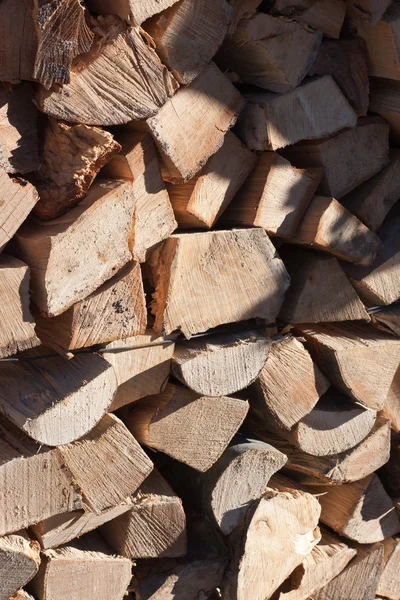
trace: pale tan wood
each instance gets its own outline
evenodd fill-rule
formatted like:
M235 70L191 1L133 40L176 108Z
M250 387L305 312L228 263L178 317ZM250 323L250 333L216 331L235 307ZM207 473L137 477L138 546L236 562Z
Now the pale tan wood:
M233 15L229 31L231 34L235 31L238 24L241 19L246 18L252 17L263 0L228 0L230 5L233 7Z
M255 85L261 88L280 93L284 93L294 89L304 78L315 59L321 40L322 34L293 21L283 18L278 18L266 14L258 13L247 19L242 19L233 33L226 38L216 58L218 65L225 70L228 69L238 75L242 82Z
M4 255L0 255L0 286L1 292L0 315L0 359L22 351L32 348L40 344L40 341L35 332L35 324L29 308L29 268L22 262L12 257Z
M264 421L276 422L279 427L289 430L312 410L320 398L328 389L329 383L313 361L302 343L292 336L272 344L266 363L252 387L253 394L250 399L252 418L261 425Z
M400 79L400 53L399 37L400 27L400 7L397 2L392 2L383 15L380 21L373 27L367 28L359 27L356 33L365 39L367 48L369 75L376 77L383 77L399 81Z
M251 506L241 527L237 528L233 535L232 544L233 557L226 573L222 596L223 600L246 600L250 597L255 600L263 600L270 597L290 574L304 559L310 553L321 537L317 526L320 513L320 507L317 500L309 494L296 490L277 492L271 490Z
M385 417L390 419L392 428L395 432L400 433L400 365L392 381L384 406L382 407L381 414Z
M96 13L104 15L114 14L127 21L135 25L139 25L155 14L165 10L178 1L176 0L142 0L138 2L135 0L87 0L88 7Z
M160 14L154 17L144 25L145 30L152 36L156 45L156 50L162 61L171 71L179 83L188 84L198 76L213 58L228 32L228 28L234 11L225 0L184 0L175 4Z
M35 17L35 10L37 6L37 0L22 0L18 3L13 0L6 0L1 3L0 12L0 81L7 81L11 83L17 83L22 79L32 79L38 39L39 34ZM22 22L24 26L21 27Z
M400 558L400 539L398 538L388 538L383 542L384 552L383 571L379 580L377 591L379 595L392 600L397 600L400 596L400 584L399 580Z
M14 534L0 538L0 596L1 600L7 600L10 596L34 577L39 568L40 562L40 548L38 543L30 539L23 530Z
M256 331L243 333L222 334L203 339L201 338L183 342L176 345L172 363L172 374L188 387L198 394L210 396L220 396L232 394L249 386L256 378L266 363L271 341Z
M308 25L312 28L321 31L327 38L339 38L346 12L346 2L343 0L309 0L305 2L302 0L276 0L273 10L273 14L280 14L287 17Z
M374 27L381 19L384 13L391 3L391 0L346 0L347 4L347 18L350 22L352 29L355 34L360 33L364 30Z
M361 320L370 321L370 317L335 257L297 248L289 247L280 252L291 279L291 283L280 312L279 318L288 323L316 323ZM331 294L334 289L336 294Z
M184 556L187 552L186 533L186 519L181 500L167 482L158 471L154 470L131 499L132 503L129 511L102 526L100 532L114 550L119 554L131 559L150 558L168 558Z
M49 118L44 134L42 157L42 163L37 175L36 184L40 198L33 212L42 219L53 219L60 216L76 205L86 194L98 172L121 148L111 134L99 128L80 124L72 125Z
M147 322L147 312L141 271L139 263L130 262L113 277L86 298L75 304L69 309L57 317L47 318L36 311L36 331L43 344L56 350L62 354L77 349L118 340L145 333Z
M332 196L338 200L385 167L389 162L388 125L382 118L370 116L359 119L356 127L342 131L328 139L305 141L285 149L284 154L294 165L301 168L312 167L322 167L326 170L318 191L321 195Z
M175 234L165 241L158 252L153 254L153 268L155 276L156 289L152 311L155 316L155 331L168 334L179 328L187 338L196 333L205 331L220 324L260 317L270 322L277 316L282 303L284 294L289 285L289 278L283 264L266 234L261 228L187 234Z
M0 169L0 251L2 251L35 206L39 199L37 191L33 185L24 180L19 178L9 177L5 171ZM0 137L1 135L1 126L0 128Z
M263 227L270 236L277 235L289 239L294 233L321 180L323 173L321 169L296 169L284 158L275 152L262 152L257 165L238 192L221 219L222 223L232 226L240 226L247 225Z
M390 124L390 136L393 141L397 143L400 141L400 82L394 80L375 77L370 77L371 90L370 99L370 109L383 117Z
M60 89L46 91L43 87L38 90L36 100L39 109L50 116L70 122L91 125L119 125L135 119L144 119L154 115L175 91L178 85L176 81L159 59L154 50L145 40L137 27L127 29L117 18L110 17L99 21L99 34L103 36L101 44L96 44L91 51L75 62L71 72L70 83L66 84Z
M225 136L222 146L208 161L201 171L192 179L185 183L167 184L167 188L179 227L184 229L201 228L211 228L228 206L257 163L257 157L244 146L232 132L228 131Z
M358 265L371 265L375 258L382 244L378 235L369 229L356 217L334 198L322 196L314 196L309 205L295 233L289 242L320 250L331 254L344 261L354 263Z
M86 198L76 207L63 216L51 221L38 223L27 223L16 235L16 254L31 268L31 282L32 300L43 313L49 316L58 316L77 302L85 298L111 277L132 258L131 249L131 240L134 209L134 199L131 182L119 180L98 180L91 188Z
M218 398L201 396L183 387L168 384L164 392L156 396L150 396L141 402L134 405L126 420L129 429L139 442L157 451L161 451L199 471L203 472L210 468L221 455L243 422L248 410L248 402L224 396ZM178 430L179 436L175 435Z
M244 94L249 103L240 117L235 131L248 147L254 150L277 150L306 139L324 138L346 127L354 127L357 122L357 115L330 74L312 80L283 95L278 95L266 92L251 92Z
M347 395L370 409L379 410L383 407L400 361L400 341L389 335L384 334L365 324L352 322L344 324L299 325L297 328L313 348L315 358L333 384Z

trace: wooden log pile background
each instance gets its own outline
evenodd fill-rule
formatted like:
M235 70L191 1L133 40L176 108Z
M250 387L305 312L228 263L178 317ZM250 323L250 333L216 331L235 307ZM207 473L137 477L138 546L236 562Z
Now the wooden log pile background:
M0 600L400 600L400 0L0 0Z

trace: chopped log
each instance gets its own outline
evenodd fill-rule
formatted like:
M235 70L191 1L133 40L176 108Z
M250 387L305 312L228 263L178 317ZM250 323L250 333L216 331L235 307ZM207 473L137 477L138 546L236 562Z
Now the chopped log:
M230 5L233 7L233 14L229 31L229 33L233 33L236 29L238 24L241 19L247 19L254 15L256 10L263 0L228 0Z
M313 31L301 24L282 18L277 18L266 14L258 13L248 19L241 20L233 33L226 38L216 57L217 63L223 70L227 69L237 74L243 83L251 84L273 92L282 93L291 91L304 79L315 59L322 37L321 32Z
M32 596L25 591L21 589L12 596L9 600L35 600Z
M312 167L322 167L326 170L317 193L339 199L384 168L389 163L388 130L388 125L381 117L365 117L360 119L356 127L342 131L328 139L304 141L284 150L284 154L294 165L301 168Z
M203 229L212 227L230 203L257 163L257 157L251 152L238 140L234 134L228 131L225 136L223 144L219 150L211 157L201 171L188 182L179 184L167 184L167 188L179 227L186 229L198 228Z
M186 533L186 519L181 500L177 496L174 491L160 473L154 470L141 486L132 498L132 504L130 509L120 516L102 526L100 532L117 554L133 559L148 558L168 558L184 556L187 552Z
M321 180L323 173L321 169L296 169L284 158L275 152L262 152L257 165L239 191L223 216L221 220L223 224L235 226L259 226L264 228L269 235L278 235L284 238L290 238L294 233Z
M270 321L276 318L283 300L284 294L289 285L289 278L282 262L264 230L258 228L188 234L175 234L163 243L159 251L153 254L153 263L156 285L156 290L152 309L155 316L155 331L168 334L179 328L187 338L194 334L201 332L225 323L250 319L258 317ZM208 302L213 297L212 307Z
M144 25L145 29L155 41L157 53L162 61L170 70L180 84L187 84L194 80L212 60L227 34L233 14L233 10L225 0L184 0L175 4L160 14L155 16Z
M42 551L42 563L38 574L29 585L34 595L42 600L51 600L55 597L59 600L68 600L72 598L84 598L88 600L96 600L101 589L101 595L104 600L122 600L131 580L131 562L126 558L113 555L109 547L97 532L87 534L82 540L76 540L69 545L62 548Z
M374 27L368 28L358 28L357 34L365 39L367 48L369 75L377 77L382 77L395 80L400 80L400 72L398 39L400 23L400 7L396 2L392 2L383 15L381 19Z
M273 14L278 14L308 25L312 28L321 31L327 38L339 38L346 12L346 2L343 0L308 0L306 3L301 0L276 0L274 4Z
M9 256L0 255L0 276L1 302L0 309L1 313L0 324L0 358L4 358L11 355L35 347L41 343L35 333L34 321L30 312L29 305L29 269L25 264L18 260Z
M156 116L149 118L146 122L147 129L153 136L164 164L164 179L173 182L192 179L196 174L206 163L210 156L216 153L223 144L225 134L236 122L238 115L244 108L245 100L213 62L209 64L198 77L188 86L182 89L162 107Z
M400 596L400 584L398 576L400 567L400 539L388 537L383 543L384 550L383 569L377 588L377 594L393 600L397 600Z
M395 304L390 306L381 308L377 311L372 313L372 320L376 326L386 332L391 332L393 335L400 336L400 305Z
M314 248L333 255L342 260L360 265L371 265L375 258L381 245L380 238L336 200L332 197L314 196L309 205L294 235L288 242Z
M331 382L348 396L372 410L381 410L385 402L400 361L400 342L390 335L384 334L365 324L357 323L348 323L344 324L323 324L310 326L306 325L296 326L313 349L313 354L317 362L324 370Z
M400 365L392 381L386 401L381 411L383 416L390 419L392 428L395 432L400 433Z
M156 396L150 396L140 403L136 403L126 418L127 426L139 442L157 451L163 452L181 462L187 464L197 470L203 472L210 468L223 453L243 422L248 410L248 402L223 396L218 398L204 396L200 396L185 388L168 384L164 392ZM175 435L178 430L179 436Z
M315 487L315 493L320 494L318 499L322 509L321 516L321 521L342 535L361 544L369 544L381 541L386 537L397 534L400 530L400 522L395 509L391 500L385 491L379 479L374 473L356 482L339 486ZM326 493L321 493L322 489Z
M381 19L386 10L391 3L391 0L346 0L347 4L347 13L346 17L350 23L352 31L356 34L360 34L363 31L374 27Z
M37 173L37 187L40 199L35 208L34 213L42 219L53 219L60 216L78 204L80 200L84 197L98 172L121 148L111 134L99 128L82 125L73 125L49 119L44 135L44 143L41 168Z
M38 194L34 186L23 179L10 177L0 167L0 253L25 220L39 199Z
M147 396L158 394L163 390L168 380L172 358L174 351L174 343L164 344L165 339L158 336L151 330L147 330L146 334L112 342L106 347L112 351L117 348L124 349L121 353L117 351L104 354L105 359L113 366L117 379L118 389L109 410L113 411Z
M37 4L37 0L23 0L16 2L13 0L5 0L1 2L0 11L0 81L4 81L12 83L17 83L21 80L28 80L32 79L38 40L38 33L35 15Z
M353 39L345 39L337 41L329 40L323 40L319 49L316 59L309 72L309 76L320 75L331 75L353 108L359 116L366 116L369 102L369 87L367 61L366 49L364 40L358 38ZM336 4L329 1L328 4Z
M37 91L36 102L40 110L50 116L73 123L106 126L123 124L132 120L145 119L155 114L175 91L178 85L174 78L160 61L149 41L145 41L138 27L126 28L114 18L110 17L99 21L100 35L104 36L100 44L95 44L92 50L81 59L76 60L71 71L71 81L60 89L47 91L43 86Z
M7 600L10 596L34 577L38 570L40 563L40 548L38 543L32 540L22 531L15 534L0 538L0 600Z
M222 596L224 600L246 600L250 598L260 600L270 597L297 566L303 561L320 539L320 534L317 526L320 513L320 507L317 500L309 494L299 491L276 492L271 490L249 508L246 518L242 526L237 528L231 537L232 559L226 573Z
M155 14L160 12L172 6L178 0L142 0L138 3L137 0L118 0L118 3L113 0L87 0L88 7L94 12L103 15L109 15L114 14L134 25L140 25L149 18Z
M377 77L372 77L370 80L371 91L370 98L370 110L375 112L382 116L390 124L390 138L397 143L400 141L400 81L396 81Z
M149 135L132 131L125 131L116 135L122 147L122 153L113 157L110 162L102 171L102 176L108 177L112 179L127 179L133 181L133 194L135 204L132 243L132 251L134 259L141 262L146 260L157 245L174 231L177 225L168 195L162 177L154 143Z
M57 317L49 318L36 313L36 331L43 344L54 349L62 354L67 353L73 350L122 339L132 336L145 333L147 322L146 305L140 265L131 261L113 277L85 299L75 304L69 309Z
M291 283L280 312L279 318L287 323L316 323L361 320L370 321L370 317L336 258L297 248L289 247L280 249L280 253L291 279ZM334 289L336 294L331 294Z
M302 344L295 338L289 337L272 344L266 363L252 387L252 395L250 400L252 419L258 423L271 422L276 422L279 427L289 430L312 410L320 398L328 389L329 383L312 360L309 354ZM297 369L292 369L295 364Z
M40 165L37 126L37 119L38 113L32 102L32 96L33 92L31 84L25 82L13 87L9 91L0 89L0 120L1 124L0 135L0 168L11 174L21 173L22 174L37 170ZM5 4L10 5L12 0L1 3L0 12ZM0 39L8 39L8 36L0 37ZM24 5L28 1L24 0Z
M260 333L254 332L215 335L210 338L189 340L176 345L172 363L172 374L189 388L200 395L213 396L222 396L232 394L247 387L256 379L266 362L270 346L270 340Z
M16 254L31 268L31 282L32 300L44 314L51 317L61 314L77 302L85 298L111 277L132 258L130 249L132 224L134 209L134 199L131 182L116 180L99 180L91 188L86 198L76 207L64 216L49 222L28 223L21 228L16 237Z
M324 138L346 127L354 127L357 122L357 115L330 74L312 80L283 95L278 95L266 92L252 92L244 94L249 103L238 121L235 131L242 140L251 150L275 150L283 148L305 139Z

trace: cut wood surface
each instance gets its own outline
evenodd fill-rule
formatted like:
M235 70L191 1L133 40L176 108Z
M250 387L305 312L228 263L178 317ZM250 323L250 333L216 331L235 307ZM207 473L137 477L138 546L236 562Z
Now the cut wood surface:
M138 263L130 262L113 277L86 298L75 304L69 309L57 317L49 318L42 315L36 311L35 315L36 323L36 331L43 344L56 350L62 354L77 349L118 340L145 333L147 322L147 316L141 269Z
M381 329L386 332L390 332L395 335L400 335L400 304L394 304L386 307L379 307L379 310L372 314L372 321Z
M320 194L333 197L338 200L365 181L377 173L389 163L388 125L381 117L366 117L359 119L357 127L340 132L328 139L306 141L300 142L294 146L286 149L284 154L295 166L303 168L310 167L321 167L325 169L324 176L318 190Z
M35 206L39 199L38 193L34 186L24 180L19 178L11 177L4 171L0 169L0 251L2 251Z
M390 124L390 136L393 141L397 143L400 141L400 81L375 77L370 77L371 88L370 101L370 109L383 117Z
M228 131L225 136L223 144L219 150L211 157L201 171L193 178L186 183L166 184L177 222L182 229L211 228L230 203L257 163L257 157L244 146L232 132Z
M1 3L0 10L0 81L6 81L12 83L17 83L22 79L28 80L32 79L38 38L37 24L35 17L35 0L22 0L16 3L14 0L6 0ZM25 27L20 27L22 22ZM8 39L10 35L12 40Z
M346 127L355 127L357 120L357 115L331 76L327 75L312 80L283 95L264 92L245 93L248 105L240 117L235 132L252 150L277 150L306 139L324 138Z
M322 37L321 32L312 30L294 21L265 14L258 13L248 19L241 20L233 34L226 38L216 58L218 64L221 68L229 70L239 76L241 82L279 93L284 93L292 90L304 79L315 59Z
M301 0L275 0L273 8L273 14L280 14L289 18L293 18L300 23L304 23L308 25L312 28L322 32L327 38L339 38L346 12L346 2L343 0L308 0L306 3Z
M221 231L191 234L176 234L168 239L154 257L154 268L156 284L155 300L152 309L155 316L155 331L168 334L179 328L188 337L221 324L261 317L269 322L276 318L283 300L284 294L289 284L289 278L283 264L266 234L261 228L244 230Z
M386 10L391 3L391 0L346 0L347 4L347 17L356 34L360 28L361 32L366 29L373 28L381 19Z
M19 230L16 240L18 257L31 267L31 280L32 300L43 313L49 316L57 316L96 290L103 283L111 277L132 258L130 249L134 202L131 182L118 180L99 180L91 188L88 195L80 204L64 216L51 221L38 223L27 223Z
M209 396L220 396L232 394L249 386L256 378L266 363L271 341L259 332L252 332L214 335L209 338L189 340L176 345L172 363L172 374L190 389L199 394Z
M395 80L400 80L400 51L398 39L400 24L400 5L396 2L392 2L389 6L379 22L372 28L359 28L357 33L365 38L368 57L368 68L370 76L383 77Z
M32 596L25 591L21 589L12 596L9 600L35 600Z
M35 333L34 321L30 311L29 302L29 268L22 262L12 257L4 255L0 255L0 286L1 290L0 319L0 359L11 355L34 347L41 343Z
M154 470L131 499L132 504L128 511L102 526L100 532L117 554L133 559L146 558L168 558L184 556L187 552L186 535L186 518L181 501L167 482L158 471Z
M145 119L155 114L175 91L178 86L177 82L161 62L153 49L137 27L126 29L116 18L99 19L98 34L103 37L101 43L94 46L91 52L76 61L71 72L71 81L60 89L53 91L40 88L35 99L40 110L53 117L73 123L92 125L116 125L126 123L135 119Z
M135 25L139 25L150 17L172 6L178 0L142 0L138 2L135 0L118 0L118 3L113 0L87 0L88 7L96 13L106 15L114 14L127 21Z
M350 283L336 258L297 248L289 247L279 250L291 280L290 287L283 304L279 316L286 323L310 323L337 322L359 320L370 321L370 317L361 301ZM331 294L334 289L336 294Z
M392 336L384 334L365 324L357 323L345 324L323 324L310 326L304 325L297 326L313 349L313 355L332 383L349 397L374 410L380 410L384 405L400 361L400 342Z
M389 392L384 405L381 411L384 417L389 418L391 422L392 429L400 434L400 366L397 370L389 390Z
M323 174L322 169L296 169L284 158L275 152L263 152L256 166L227 209L221 219L222 223L231 226L258 226L264 228L269 235L277 235L284 238L290 238L294 233L321 180Z
M211 61L227 34L233 12L233 10L225 0L185 0L173 4L173 6L162 13L154 17L144 25L145 30L152 36L156 45L156 50L162 61L170 70L178 81L182 84L187 84L197 77Z
M1 600L8 600L10 596L34 577L38 570L40 563L40 548L38 543L29 539L25 532L21 532L0 538L0 596Z
M400 584L398 574L399 576L400 562L400 540L397 536L396 538L387 538L383 543L384 550L383 571L379 580L377 591L379 595L392 600L397 600L400 596Z
M157 451L161 451L178 460L202 472L210 468L213 464L218 459L240 427L248 411L248 402L223 396L218 398L201 396L185 388L169 384L164 392L156 396L150 396L140 403L135 404L126 419L129 428L139 442Z
M233 15L230 28L230 33L234 32L240 20L246 18L253 16L259 6L262 2L262 0L228 0L230 5L233 7Z

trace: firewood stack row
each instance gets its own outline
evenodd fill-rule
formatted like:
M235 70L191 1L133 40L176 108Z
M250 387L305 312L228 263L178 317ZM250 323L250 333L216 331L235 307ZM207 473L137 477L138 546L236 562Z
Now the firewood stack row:
M16 0L0 1L0 600L351 600L400 599L400 0Z

